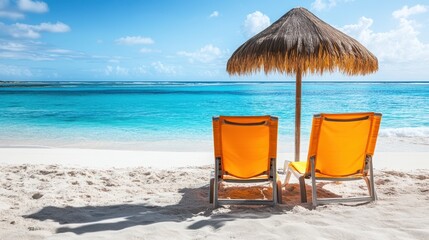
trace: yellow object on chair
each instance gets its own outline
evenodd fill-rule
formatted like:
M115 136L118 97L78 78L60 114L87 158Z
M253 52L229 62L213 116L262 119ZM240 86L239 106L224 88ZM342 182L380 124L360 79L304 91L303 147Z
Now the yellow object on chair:
M221 116L213 118L214 151L215 155L215 172L214 176L210 181L210 201L214 207L223 204L275 204L281 200L281 186L280 181L277 181L276 164L277 142L278 120L276 117L268 116ZM273 200L222 199L218 199L218 189L220 181L242 183L271 182L273 187Z
M306 198L305 179L311 178L312 182L312 199L314 207L319 204L335 202L372 201L376 199L374 184L372 161L382 115L378 113L369 113L322 114L314 115L311 132L308 156L306 162L285 162L285 170L286 174L285 185L288 184L291 174L293 174L300 180L301 202L307 202ZM365 197L341 198L331 198L317 199L316 180L346 181L364 179L368 188L369 196Z

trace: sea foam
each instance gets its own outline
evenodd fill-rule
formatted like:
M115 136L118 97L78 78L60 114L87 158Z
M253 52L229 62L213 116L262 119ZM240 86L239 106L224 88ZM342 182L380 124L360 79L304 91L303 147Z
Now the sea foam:
M414 143L421 144L429 145L429 127L408 127L404 128L392 128L380 129L379 134L380 137L393 138L400 140L401 140Z

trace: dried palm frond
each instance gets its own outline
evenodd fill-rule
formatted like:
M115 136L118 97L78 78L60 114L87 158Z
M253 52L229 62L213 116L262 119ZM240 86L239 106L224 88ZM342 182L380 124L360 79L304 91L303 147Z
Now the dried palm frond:
M239 74L237 75L250 74L262 70L266 73L274 72L290 74L303 73L317 73L321 74L326 71L331 72L338 70L348 75L363 75L372 73L378 70L378 61L376 57L362 45L357 41L331 26L320 19L304 8L294 8L287 13L267 28L247 41L236 50L228 61L227 66L227 71L231 74Z

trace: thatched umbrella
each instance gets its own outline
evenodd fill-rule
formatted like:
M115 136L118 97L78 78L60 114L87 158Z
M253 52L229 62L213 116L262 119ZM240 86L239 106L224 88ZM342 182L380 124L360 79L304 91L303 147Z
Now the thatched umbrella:
M372 73L378 70L378 61L376 57L357 41L331 26L320 19L304 8L299 7L291 10L267 28L247 41L236 50L227 62L227 70L231 75L236 74L241 75L253 73L263 69L266 74L273 72L291 74L296 74L296 103L295 126L295 161L299 161L300 145L301 96L301 83L302 75L308 73L316 73L321 74L326 71L333 72L337 70L348 75L363 75Z

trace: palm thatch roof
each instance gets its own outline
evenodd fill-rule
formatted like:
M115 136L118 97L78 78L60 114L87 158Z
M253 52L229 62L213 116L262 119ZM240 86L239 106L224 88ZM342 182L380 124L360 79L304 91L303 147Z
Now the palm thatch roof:
M266 74L270 72L276 72L289 74L300 73L317 73L321 74L326 71L332 72L338 70L348 75L363 75L378 71L378 61L376 57L362 45L357 41L331 26L320 19L304 8L294 8L287 13L267 28L247 41L236 50L228 61L227 66L227 71L231 74L236 74L240 75L253 73L263 69Z

